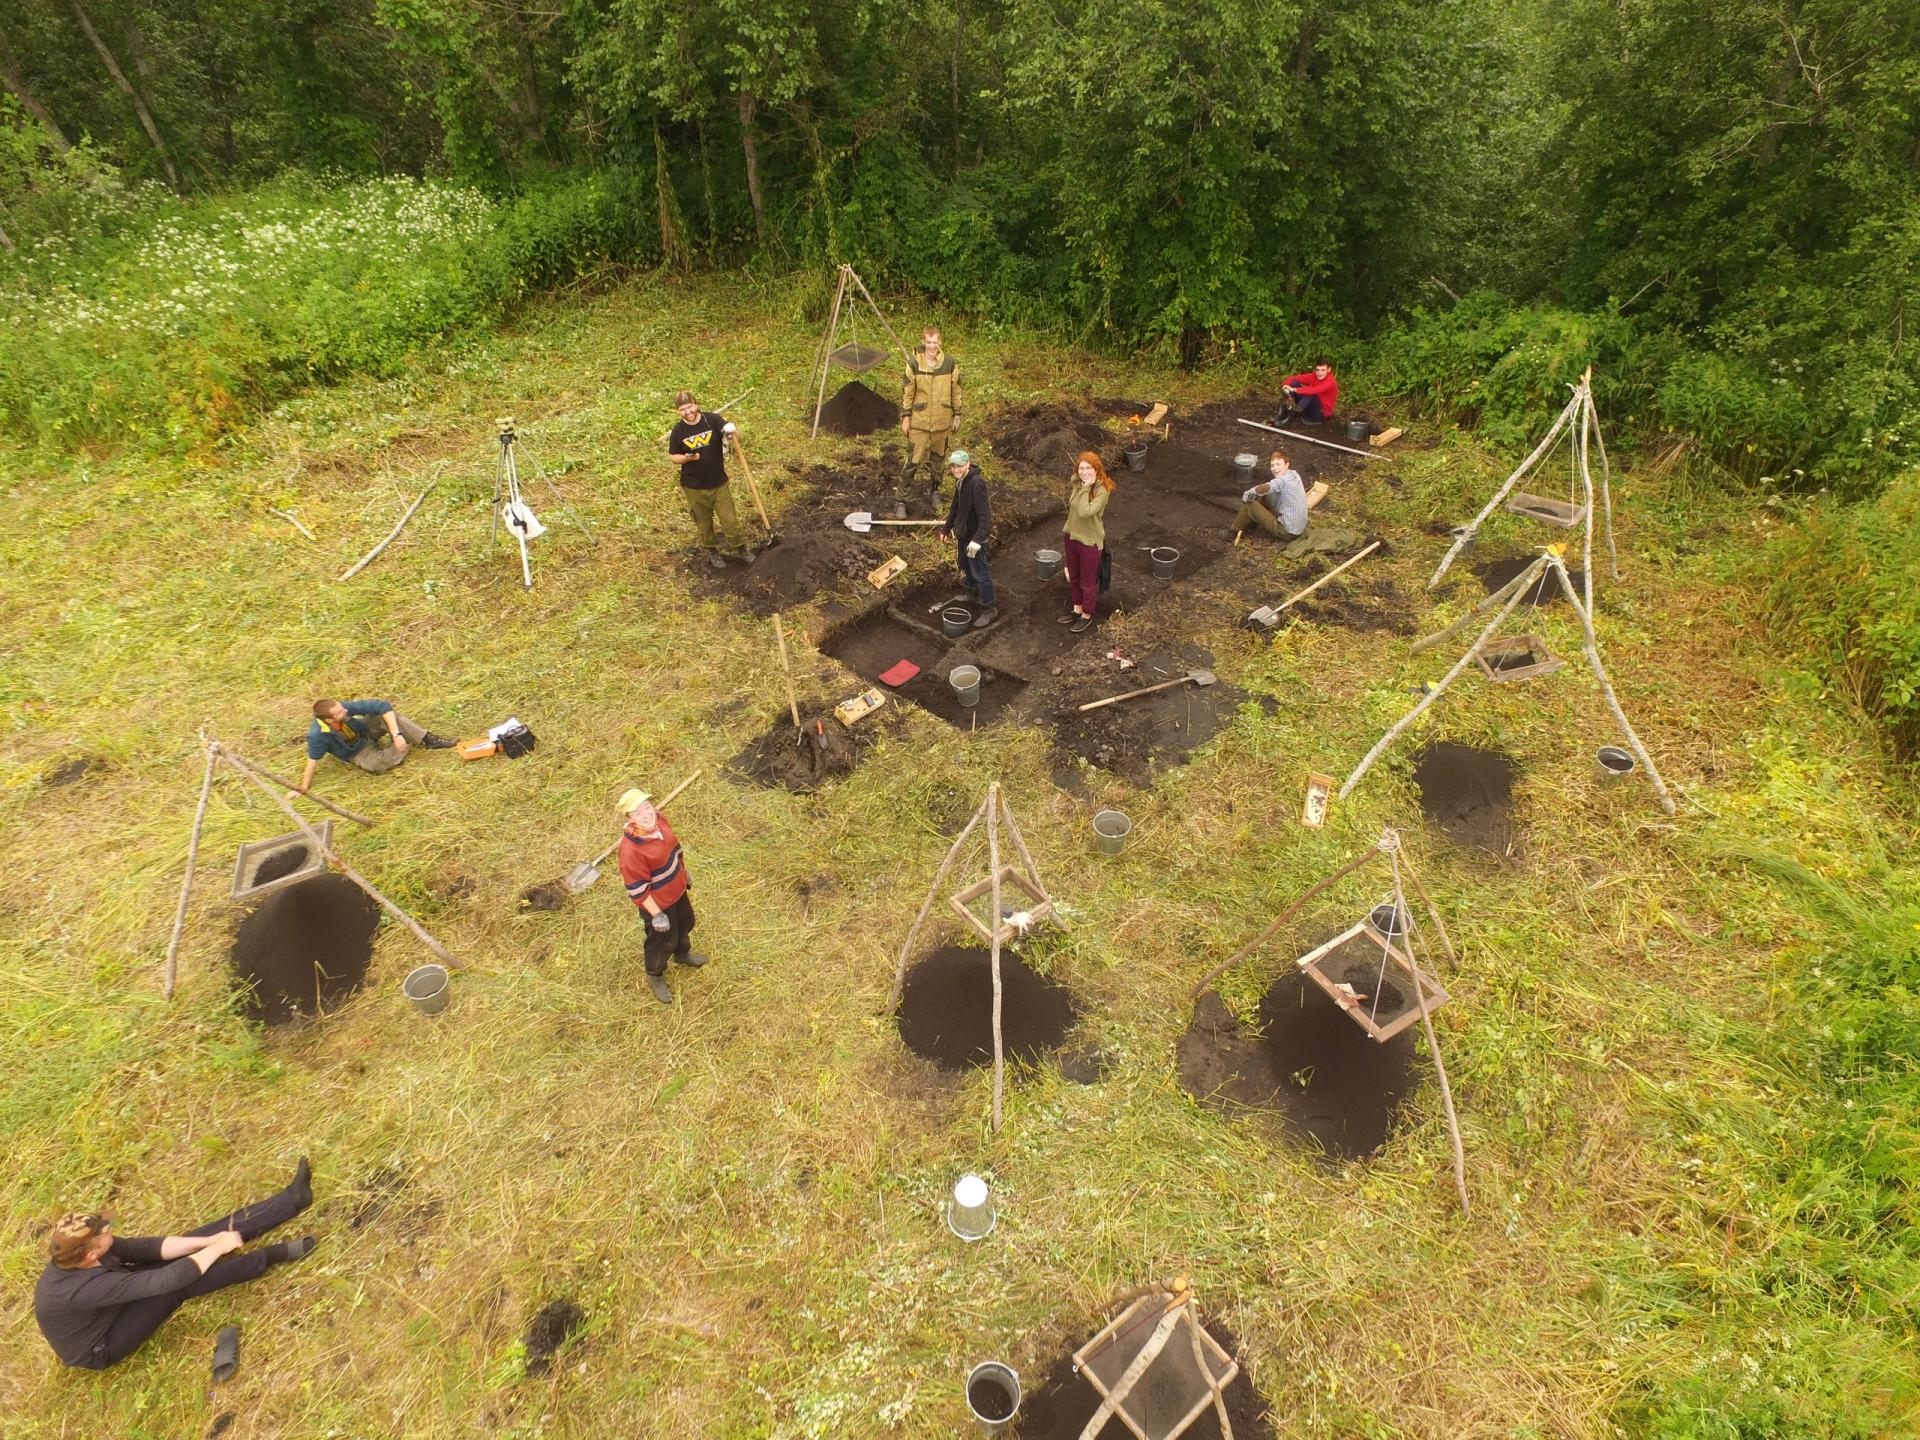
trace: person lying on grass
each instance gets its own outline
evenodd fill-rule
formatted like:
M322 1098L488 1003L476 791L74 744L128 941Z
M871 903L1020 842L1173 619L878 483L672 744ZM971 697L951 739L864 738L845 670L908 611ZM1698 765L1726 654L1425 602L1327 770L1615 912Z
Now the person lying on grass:
M1297 417L1314 423L1331 418L1335 412L1338 395L1338 381L1329 362L1320 358L1310 371L1289 375L1283 384L1283 397L1274 423L1282 427Z
M99 1213L69 1212L49 1232L50 1259L34 1288L34 1314L41 1333L63 1364L102 1370L129 1356L188 1300L259 1277L274 1266L303 1258L318 1244L312 1234L238 1254L245 1244L308 1209L313 1199L309 1161L302 1156L291 1182L277 1194L181 1235L158 1237L115 1237L109 1220Z
M411 744L420 744L429 749L453 748L456 742L428 731L399 713L389 700L358 700L346 702L323 698L312 705L313 717L306 740L307 759L299 784L288 796L308 794L320 761L329 755L369 773L384 773L404 763Z

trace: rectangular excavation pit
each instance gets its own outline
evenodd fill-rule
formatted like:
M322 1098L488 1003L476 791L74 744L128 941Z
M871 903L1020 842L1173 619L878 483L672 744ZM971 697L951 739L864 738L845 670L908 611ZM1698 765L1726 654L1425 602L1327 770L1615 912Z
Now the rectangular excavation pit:
M1028 684L1024 677L979 662L971 635L950 643L943 641L935 628L906 623L883 607L833 630L819 648L896 701L911 703L960 728L996 722ZM976 664L983 674L978 703L971 707L960 704L947 673L961 664ZM900 686L886 686L878 677L904 658L919 667L920 673Z
M1537 635L1527 635L1491 641L1481 647L1474 659L1491 683L1502 683L1530 678L1553 673L1563 667L1564 662L1552 653Z
M1376 1042L1390 1040L1419 1021L1419 1006L1413 989L1416 967L1410 956L1362 921L1298 959L1298 967ZM1444 989L1424 971L1418 972L1429 1014L1440 1008L1449 998ZM1348 994L1343 985L1358 994Z

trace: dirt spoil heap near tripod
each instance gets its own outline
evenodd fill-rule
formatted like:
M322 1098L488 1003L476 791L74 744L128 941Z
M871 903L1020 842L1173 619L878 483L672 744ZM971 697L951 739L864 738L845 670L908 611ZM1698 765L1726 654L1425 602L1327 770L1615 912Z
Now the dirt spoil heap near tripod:
M850 380L827 400L820 410L820 428L833 435L851 437L866 436L898 424L901 412L899 405L886 399L858 380Z
M314 1016L344 1001L364 983L380 911L376 902L346 877L329 872L269 894L237 927L229 961L236 985L244 991L243 1008L250 1017L272 1026L303 1016ZM303 862L303 848L290 847Z

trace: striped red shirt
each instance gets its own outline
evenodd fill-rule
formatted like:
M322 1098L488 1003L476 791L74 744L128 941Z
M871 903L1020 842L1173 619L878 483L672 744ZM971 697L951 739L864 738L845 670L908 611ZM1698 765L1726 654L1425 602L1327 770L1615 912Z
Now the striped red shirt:
M685 893L688 883L682 850L672 829L663 815L657 819L658 836L638 835L630 824L626 827L618 853L621 875L629 896L637 906L649 896L662 911L671 906Z

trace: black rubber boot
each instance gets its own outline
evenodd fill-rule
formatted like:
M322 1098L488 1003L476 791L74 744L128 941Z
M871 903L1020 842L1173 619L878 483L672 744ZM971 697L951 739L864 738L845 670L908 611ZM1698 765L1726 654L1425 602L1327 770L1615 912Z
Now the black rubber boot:
M672 992L663 976L648 973L645 977L646 984L655 999L664 1005L674 1004Z
M275 1265L302 1259L317 1246L317 1237L311 1234L292 1240L280 1242L266 1247L260 1252Z
M304 1154L299 1161L293 1178L287 1188L301 1211L312 1205L313 1198L310 1161Z
M212 1366L212 1378L214 1383L219 1384L231 1379L237 1372L239 1361L240 1332L237 1326L229 1325L222 1328L216 1336Z

